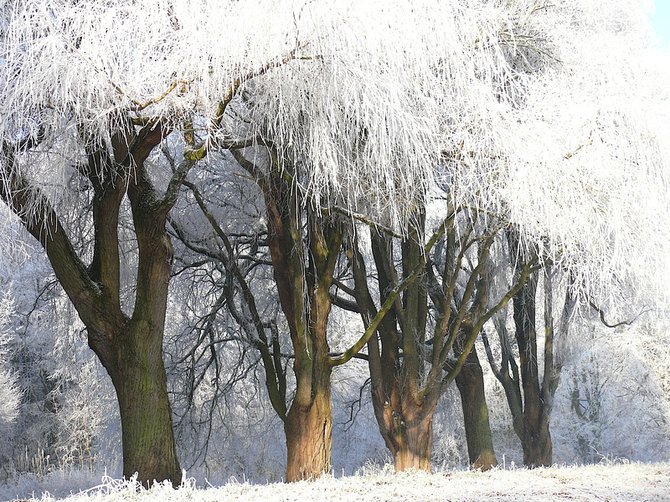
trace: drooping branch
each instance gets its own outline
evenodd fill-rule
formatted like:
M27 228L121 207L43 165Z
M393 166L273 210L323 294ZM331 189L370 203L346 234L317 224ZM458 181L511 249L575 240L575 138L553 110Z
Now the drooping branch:
M613 323L607 323L605 311L596 304L590 299L589 305L592 309L598 313L601 323L608 328L613 329L622 326L630 326L645 313L651 312L651 309L647 308L642 308L640 312L632 318Z
M213 138L220 127L228 107L231 102L243 85L253 79L261 76L271 70L282 66L295 59L300 46L300 44L283 57L269 62L257 69L235 79L233 83L229 86L223 98L218 105L210 125L210 130L207 138L198 148L186 151L184 154L185 159L195 162L204 158L212 147L216 142Z
M336 212L341 214L344 216L365 224L377 231L381 231L393 237L402 238L403 236L392 229L379 223L364 215L355 212L355 211L338 206L332 206L329 208L325 208L325 210Z
M134 112L139 112L151 106L159 103L168 97L177 87L181 86L181 89L183 89L191 83L186 80L175 80L169 85L163 93L157 96L148 99L144 101L140 101L133 99L131 99L133 106L129 109ZM126 94L122 92L119 87L120 92L125 95Z
M226 254L221 253L220 257L223 261L225 267L232 275L240 288L244 301L251 316L252 323L254 327L257 340L252 339L252 343L260 352L266 376L266 385L272 405L280 418L285 419L287 409L285 398L285 393L281 390L285 385L281 364L277 366L270 350L270 346L265 330L265 326L258 311L254 295L236 262L234 250L229 238L211 212L198 188L192 183L183 180L184 185L192 192L201 211L224 246ZM229 308L233 306L233 302L229 300ZM240 322L242 317L238 315ZM248 323L240 323L244 326Z

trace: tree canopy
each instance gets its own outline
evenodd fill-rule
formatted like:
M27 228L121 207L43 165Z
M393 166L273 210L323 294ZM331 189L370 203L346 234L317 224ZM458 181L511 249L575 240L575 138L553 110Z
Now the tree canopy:
M659 219L667 215L664 171L666 107L657 106L661 82L643 52L651 40L644 11L636 0L610 2L605 6L573 1L556 5L533 1L412 2L325 2L264 1L245 3L151 1L69 2L33 1L6 4L3 10L1 120L0 137L5 142L40 135L42 163L30 162L32 175L42 181L64 179L66 166L78 162L82 151L77 129L86 128L105 140L130 116L135 124L159 120L177 130L193 129L200 141L184 148L200 158L216 146L273 144L278 155L301 166L298 182L316 200L358 210L394 225L411 216L411 202L434 194L433 184L445 188L453 202L506 217L532 242L541 243L556 261L579 270L581 288L602 292L614 277L624 282L632 271L650 270L630 260L662 265L666 253L656 252L664 239Z

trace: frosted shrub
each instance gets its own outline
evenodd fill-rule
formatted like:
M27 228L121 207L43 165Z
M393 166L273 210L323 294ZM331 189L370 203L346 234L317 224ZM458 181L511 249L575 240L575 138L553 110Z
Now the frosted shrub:
M19 405L21 400L21 395L15 374L11 370L11 366L10 362L11 352L9 345L11 337L7 331L14 308L14 303L11 297L7 293L0 300L0 428L7 428L17 418Z
M652 324L618 328L615 333L599 326L593 329L580 326L581 337L573 342L580 352L566 369L562 388L557 397L557 410L555 428L560 438L557 442L559 458L567 462L597 462L604 458L622 458L634 461L652 462L666 460L670 439L670 402L667 391L670 366L667 350L667 334L658 320Z
M4 466L0 471L0 479L10 473L5 471L9 467L9 458L11 454L11 443L14 438L14 426L19 413L19 408L22 396L16 375L12 370L10 362L11 352L9 344L11 338L7 331L10 319L14 309L13 299L6 293L0 300L0 462Z
M2 432L3 442L11 438L10 429L12 424L16 419L18 415L18 410L20 402L20 390L15 376L10 370L0 370L0 429Z

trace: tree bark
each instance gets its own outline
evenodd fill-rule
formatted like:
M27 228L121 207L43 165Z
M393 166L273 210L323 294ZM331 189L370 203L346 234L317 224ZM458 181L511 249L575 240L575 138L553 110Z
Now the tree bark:
M162 357L162 331L157 331L145 323L134 323L130 321L126 332L116 334L113 350L114 356L113 362L108 360L110 349L106 348L104 364L112 380L116 391L120 413L122 432L123 454L123 476L129 478L137 472L137 480L145 486L150 486L154 481L171 480L174 486L179 486L182 474L177 456L172 423L172 417L167 390L166 374ZM89 343L95 348L95 336L89 336Z
M329 472L331 467L332 427L331 378L332 369L327 336L331 303L329 291L336 259L341 241L340 233L323 222L312 220L310 224L310 265L306 280L308 291L308 302L293 312L304 312L308 319L293 318L292 342L295 352L294 372L296 379L296 393L285 420L285 430L287 442L287 469L286 478L288 482L315 478Z
M497 461L493 446L492 436L489 419L489 414L485 396L483 374L482 368L475 348L473 347L462 368L456 377L456 382L461 398L469 460L472 468L484 470L488 470L497 465Z
M532 424L526 422L524 425L525 429L524 434L521 440L523 452L524 465L531 468L552 466L553 446L550 432L548 416Z
M405 415L395 414L392 418L393 428L391 432L395 445L392 451L394 458L395 472L411 470L431 471L432 463L432 451L433 441L432 432L433 412L427 413L414 413Z
M273 273L282 310L286 318L295 358L293 367L296 383L295 395L286 415L283 419L287 445L286 481L290 482L318 477L330 471L332 436L331 376L332 366L328 342L328 320L331 309L330 289L342 241L342 233L336 220L322 215L308 206L302 213L299 191L285 180L283 168L273 164L272 171L266 175L258 172L253 164L238 155L237 159L243 167L256 176L264 197L269 225L268 241L273 267Z
M328 362L323 361L314 366L314 374L318 381L314 386L313 395L307 404L302 403L296 398L292 404L284 422L284 426L287 443L287 458L286 481L290 482L316 478L330 471L331 450L332 442L332 406L330 386L330 368Z
M128 190L138 247L138 259L135 300L133 315L127 324L128 332L117 339L120 343L116 363L108 368L118 394L123 434L124 458L124 477L138 471L138 480L147 486L156 480L170 479L175 486L180 484L182 475L177 456L172 423L171 409L168 396L166 374L162 357L165 316L167 310L169 282L173 258L173 247L166 229L166 219L169 208L156 202L158 198L141 163L137 168L136 180L131 182Z
M432 426L436 400L430 399L420 404L413 398L403 393L401 382L399 375L389 376L387 380L381 380L379 371L381 370L378 358L370 357L370 370L375 376L372 380L372 402L379 429L387 447L394 458L394 464L396 472L411 470L420 470L430 472L432 467L432 449L433 445ZM379 352L379 343L374 335L368 345L368 353ZM392 372L398 361L383 370ZM377 363L372 363L375 358Z

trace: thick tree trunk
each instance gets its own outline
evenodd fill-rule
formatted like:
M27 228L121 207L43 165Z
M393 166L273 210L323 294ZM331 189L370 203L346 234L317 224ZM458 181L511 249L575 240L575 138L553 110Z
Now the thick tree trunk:
M307 329L307 340L294 336L292 341L296 352L294 367L297 385L294 398L284 423L287 442L287 468L286 481L290 482L299 480L316 478L330 471L332 440L331 366L327 338L327 322L330 309L330 302L327 285L321 284L315 288L311 288L309 318L308 327L296 320L297 333Z
M431 471L432 465L432 429L433 413L421 414L416 418L412 419L405 419L399 415L393 417L394 429L393 433L396 447L393 452L395 469L396 472L411 470Z
M294 400L284 423L287 444L287 468L286 481L290 482L316 478L330 471L330 466L332 439L332 406L329 383L319 387L310 403L306 407Z
M154 481L171 480L174 486L180 485L182 475L177 457L172 424L171 410L168 398L166 376L161 350L162 333L151 333L141 329L131 330L127 341L119 351L116 364L108 368L117 393L121 419L123 450L123 477L129 478L137 472L139 482L149 487Z
M476 469L488 470L498 464L493 447L488 408L485 397L483 373L475 348L473 347L464 365L456 378L456 382L461 398L469 460L472 467Z
M379 429L386 445L393 457L396 472L411 470L431 471L432 466L432 424L436 401L435 397L424 398L421 394L420 384L422 364L419 355L418 345L425 336L427 306L427 292L423 284L411 284L405 289L402 303L397 301L380 323L376 333L368 340L368 352L373 406ZM392 242L388 237L371 230L372 250L378 275L379 292L388 291L397 283ZM354 250L354 276L357 298L364 324L368 326L372 318L378 313L368 287L364 260L356 244ZM419 232L415 230L415 242L404 241L402 252L405 277L409 276L422 260Z
M132 318L127 323L128 331L118 338L116 366L108 367L117 391L122 425L124 456L124 476L128 477L138 471L138 480L146 485L168 479L176 486L181 483L181 470L178 462L172 425L172 416L167 390L166 374L162 356L163 350L162 346L170 275L173 257L173 246L165 228L167 209L159 207L145 207L156 196L151 188L140 183L128 190L133 212L133 219L138 246L138 261L135 302Z
M112 379L118 399L121 420L123 451L123 474L128 479L137 472L137 480L148 487L155 481L171 480L174 486L180 485L182 473L177 457L162 349L165 314L167 306L168 283L172 260L172 245L164 229L162 218L139 218L136 214L135 227L139 248L136 297L132 318L117 319L112 332L104 336L89 329L89 345L95 351Z
M387 387L385 392L381 386L373 384L372 400L375 413L380 432L386 445L393 457L396 472L411 470L421 470L430 472L432 467L432 425L435 407L434 401L426 402L421 405L417 405L415 400L406 395L401 396L399 382L396 378L386 380Z
M293 318L292 343L296 353L293 368L296 379L296 392L284 422L287 445L287 468L286 481L290 482L306 479L312 479L330 471L332 439L331 364L327 339L327 323L330 307L327 282L311 289L309 316L307 324L296 318Z

